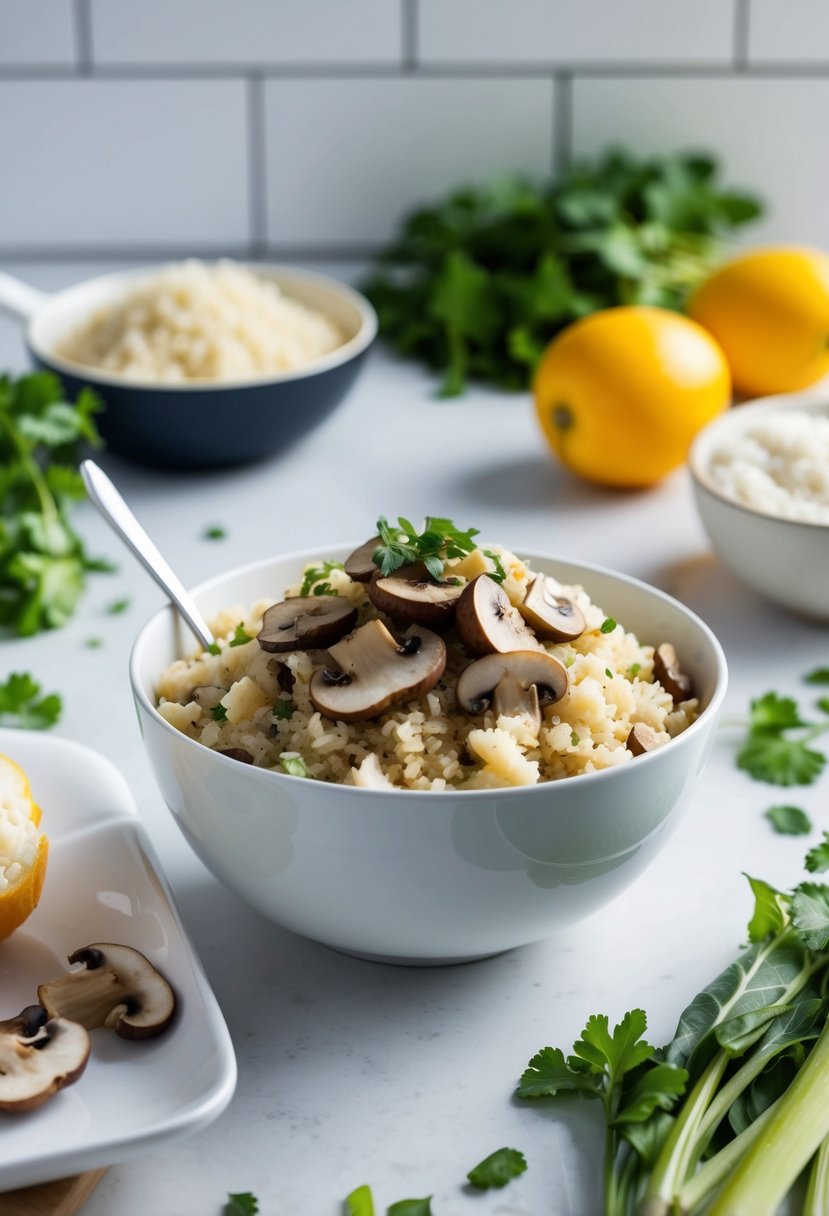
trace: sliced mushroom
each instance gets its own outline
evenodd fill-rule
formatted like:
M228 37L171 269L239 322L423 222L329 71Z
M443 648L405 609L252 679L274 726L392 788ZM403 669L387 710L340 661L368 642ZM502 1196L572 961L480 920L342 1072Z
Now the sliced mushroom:
M220 686L212 685L200 685L192 688L191 699L205 709L213 709L226 694L228 689Z
M532 628L538 638L546 641L565 642L573 641L583 633L586 627L584 615L576 604L559 593L555 581L539 573L530 583L519 610L523 618Z
M125 1039L142 1039L157 1036L170 1025L176 1006L175 996L168 982L142 953L129 946L110 943L96 943L77 950L68 958L69 964L82 964L82 969L68 973L60 979L38 986L38 999L50 1017L65 1017L89 1029L105 1026Z
M275 659L269 661L269 669L275 676L276 682L279 688L284 692L291 694L296 682L296 677L290 667L285 663Z
M382 622L375 619L362 626L328 650L338 669L324 669L316 671L309 685L310 697L316 709L332 718L346 722L375 718L396 701L417 697L430 691L443 673L446 663L446 647L439 636L421 627L411 627L398 642Z
M242 748L228 748L226 749L216 749L218 753L227 757L246 764L254 764L254 757L250 752Z
M385 578L377 571L370 581L368 594L376 608L401 623L431 626L445 626L452 620L464 585L461 580L435 582L429 579L425 569L414 574L408 573L410 568L404 568Z
M380 536L375 536L357 548L346 560L344 566L345 572L352 580L363 583L369 582L378 569L373 560L373 555L382 542Z
M675 648L671 643L666 642L659 645L655 650L653 668L655 678L669 694L675 703L684 701L692 697L692 684L689 676L681 669Z
M84 1071L90 1052L90 1039L82 1025L59 1018L52 1020L41 1005L26 1007L17 1017L0 1022L0 1111L17 1112L32 1110L62 1088L75 1082Z
M353 628L357 619L357 609L340 595L298 597L290 598L268 608L263 617L262 627L257 637L260 647L267 652L280 653L306 649L326 648L341 638Z
M655 749L658 745L656 735L652 728L643 723L636 723L631 729L626 740L626 747L635 757Z
M480 575L465 587L457 603L456 618L457 627L463 642L469 652L475 655L510 652L520 650L542 650L541 646L517 610L513 607L501 586L487 575Z
M568 685L567 670L559 660L543 651L530 650L488 655L472 663L461 673L456 686L456 698L460 707L470 713L480 714L491 706L496 715L523 716L537 735L541 722L540 708L559 700L566 693Z

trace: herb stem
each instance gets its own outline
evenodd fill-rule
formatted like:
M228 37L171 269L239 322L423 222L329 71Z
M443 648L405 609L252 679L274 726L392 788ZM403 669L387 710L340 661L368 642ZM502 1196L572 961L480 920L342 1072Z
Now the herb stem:
M683 1213L691 1213L709 1197L715 1189L730 1173L770 1119L780 1099L777 1099L746 1128L714 1156L704 1163L698 1171L683 1184L679 1193L679 1210Z

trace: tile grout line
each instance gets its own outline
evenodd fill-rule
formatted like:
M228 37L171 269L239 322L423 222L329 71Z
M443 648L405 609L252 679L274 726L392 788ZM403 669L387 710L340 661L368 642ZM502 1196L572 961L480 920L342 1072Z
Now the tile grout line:
M401 6L401 64L403 72L410 73L415 71L418 65L419 0L400 0Z
M87 78L92 74L94 67L92 24L90 0L74 0L73 11L73 25L78 74Z
M750 0L735 0L734 21L734 51L733 55L734 67L737 71L744 73L748 67L749 63L750 9Z
M257 75L249 75L246 82L246 101L250 246L251 257L262 257L267 244L267 218L266 135L265 90L263 77Z
M569 73L555 74L553 81L553 173L555 177L560 177L569 169L572 158L573 128L573 76Z

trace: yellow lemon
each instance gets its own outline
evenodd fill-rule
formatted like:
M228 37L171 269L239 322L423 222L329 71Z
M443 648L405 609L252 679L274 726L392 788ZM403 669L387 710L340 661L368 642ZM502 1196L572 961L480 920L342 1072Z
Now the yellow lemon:
M702 426L728 406L732 387L726 358L715 340L700 325L678 314L658 308L633 306L613 308L592 314L568 327L550 344L539 365L534 384L536 410L543 431L553 451L570 469L591 481L610 486L637 487L651 485L684 462L691 441Z
M45 876L48 854L48 839L38 832L41 816L40 808L33 800L28 780L22 769L6 756L0 756L0 941L6 938L27 919L39 901Z
M720 267L697 290L690 303L690 314L715 336L722 347L730 365L735 387L745 394L760 395L801 390L829 373L829 255L815 249L794 246L761 248L744 254Z

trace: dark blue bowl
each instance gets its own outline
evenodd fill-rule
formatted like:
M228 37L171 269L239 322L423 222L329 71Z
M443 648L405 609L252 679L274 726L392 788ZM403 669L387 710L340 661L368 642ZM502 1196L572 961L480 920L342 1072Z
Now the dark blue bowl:
M274 279L285 294L333 318L347 336L343 346L295 371L240 381L193 382L176 385L140 382L101 373L58 356L53 351L80 322L102 309L134 281L152 274L155 268L101 276L45 298L29 320L26 342L33 364L58 374L71 400L87 384L95 390L106 406L97 423L109 450L138 463L155 467L200 469L249 463L275 453L319 425L346 396L357 376L378 328L374 310L360 293L330 277L296 268L251 266L256 274Z

